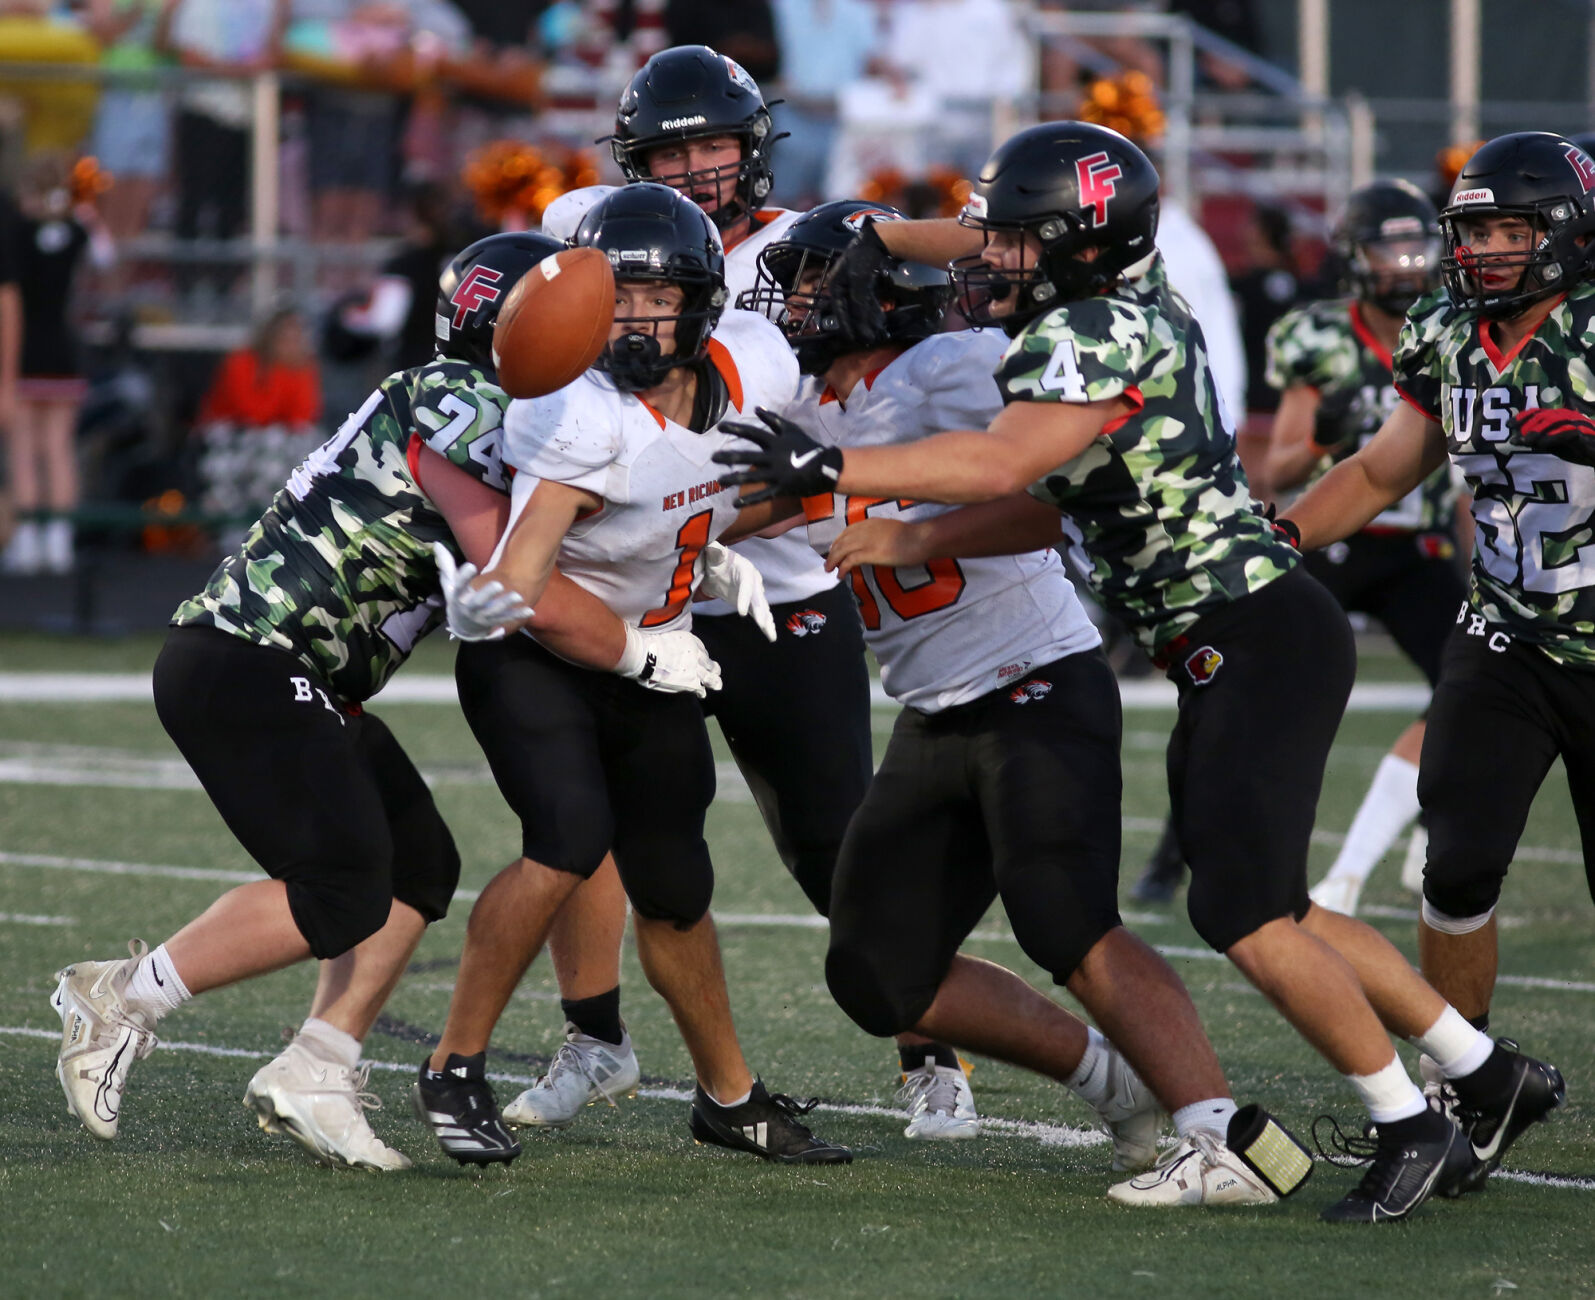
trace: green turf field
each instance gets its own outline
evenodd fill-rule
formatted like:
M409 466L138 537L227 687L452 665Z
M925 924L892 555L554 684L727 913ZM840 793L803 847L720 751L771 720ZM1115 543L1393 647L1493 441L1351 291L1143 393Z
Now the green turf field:
M47 1004L54 969L73 959L118 956L134 934L156 944L252 867L186 774L146 703L0 704L0 1209L0 1296L180 1294L779 1296L1357 1296L1408 1293L1469 1297L1595 1296L1595 1115L1585 1089L1595 1074L1595 929L1564 779L1558 768L1537 803L1504 903L1497 1027L1564 1069L1570 1101L1556 1122L1525 1135L1510 1160L1517 1171L1565 1178L1495 1179L1479 1197L1427 1206L1413 1222L1377 1230L1320 1226L1316 1214L1358 1176L1323 1164L1300 1195L1269 1210L1138 1212L1107 1204L1108 1148L1063 1088L989 1061L977 1061L972 1084L983 1115L1009 1121L970 1143L911 1144L888 1113L897 1080L891 1045L863 1037L828 999L822 973L824 937L775 859L747 794L727 767L709 826L719 877L715 904L738 1023L750 1062L776 1090L825 1099L814 1126L857 1149L850 1168L782 1169L693 1145L686 1126L689 1061L628 951L623 1006L645 1071L644 1093L614 1111L596 1107L564 1134L524 1134L525 1154L512 1167L477 1177L444 1158L408 1110L408 1075L443 1020L469 903L430 931L382 1029L367 1041L378 1134L416 1159L414 1171L384 1176L325 1170L289 1141L265 1136L239 1102L249 1076L305 1013L314 972L297 969L203 997L162 1023L167 1045L133 1070L117 1142L99 1145L68 1117L52 1070L59 1023ZM1206 956L1182 915L1126 908L1135 928L1175 954L1240 1098L1261 1100L1303 1137L1321 1110L1353 1119L1355 1098L1227 966ZM435 784L465 861L463 889L478 890L515 851L517 835L458 713L448 705L401 705L380 710ZM1321 875L1402 715L1357 713L1346 718L1326 784L1312 874ZM1171 714L1126 712L1125 880L1138 874L1165 808L1161 753ZM545 963L536 964L501 1026L493 1068L527 1082L559 1040L558 998ZM0 637L0 672L145 672L158 640L82 644L36 637ZM1364 891L1376 923L1412 954L1415 900L1400 888L1394 854ZM1039 980L993 913L969 947ZM448 647L436 637L407 673L447 671ZM1400 679L1403 670L1374 644L1367 675ZM526 1083L500 1083L502 1101Z

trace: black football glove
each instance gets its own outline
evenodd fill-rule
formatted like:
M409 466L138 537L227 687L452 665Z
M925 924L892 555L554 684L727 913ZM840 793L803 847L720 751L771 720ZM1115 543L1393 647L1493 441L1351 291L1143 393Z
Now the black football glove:
M1356 385L1332 390L1322 395L1314 416L1312 442L1325 451L1331 451L1354 439L1361 432L1365 417L1361 407L1361 389Z
M893 259L876 231L873 220L867 220L860 231L837 257L828 274L826 285L842 339L852 348L876 347L885 334L885 313L879 298L881 277L892 268Z
M1277 517L1276 506L1271 503L1265 508L1264 515L1272 527L1276 537L1285 542L1297 550L1301 551L1301 533L1299 527L1289 517Z
M720 476L719 483L726 488L761 483L763 488L738 498L738 507L754 505L781 496L805 497L833 492L842 470L843 453L839 448L826 447L811 438L801 426L762 406L754 412L769 430L750 423L721 424L720 429L755 445L751 448L732 448L714 453L715 463L746 467Z
M1521 445L1529 450L1551 454L1572 462L1595 466L1595 420L1584 414L1564 408L1534 408L1515 415L1510 423Z

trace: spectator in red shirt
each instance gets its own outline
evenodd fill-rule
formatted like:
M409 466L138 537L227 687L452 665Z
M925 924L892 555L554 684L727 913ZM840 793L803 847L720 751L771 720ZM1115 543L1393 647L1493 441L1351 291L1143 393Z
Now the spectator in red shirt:
M321 416L320 379L305 323L295 308L275 310L261 325L249 346L226 355L200 408L201 425L223 422L246 427L314 425Z

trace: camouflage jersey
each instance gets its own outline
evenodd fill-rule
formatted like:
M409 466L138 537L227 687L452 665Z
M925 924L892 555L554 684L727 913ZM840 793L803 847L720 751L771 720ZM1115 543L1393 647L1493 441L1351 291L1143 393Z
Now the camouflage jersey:
M1443 289L1419 301L1410 312L1395 353L1395 384L1411 403L1442 426L1449 453L1472 493L1476 533L1469 602L1476 613L1566 665L1595 669L1595 468L1523 449L1509 423L1516 414L1535 407L1568 408L1595 417L1595 374L1587 357L1595 346L1595 282L1575 287L1511 354L1503 356L1474 313L1455 307Z
M1159 254L1143 275L1125 279L1102 295L1065 304L1028 325L1010 345L995 375L1004 401L1086 402L1126 396L1136 409L1110 424L1079 457L1047 473L1029 488L1030 494L1064 511L1090 561L1089 583L1106 606L1132 629L1143 647L1154 652L1212 610L1263 587L1293 568L1300 556L1276 535L1251 496L1207 361L1202 335L1184 300L1170 289Z
M422 367L388 376L331 439L307 456L247 536L240 551L223 561L200 594L181 605L172 619L176 626L210 625L258 644L278 647L299 656L344 701L363 701L378 692L419 641L441 622L443 602L431 546L437 540L454 543L443 517L417 484L414 461L422 442L492 488L509 491L500 458L503 415L510 399L479 370L462 361L439 358Z
M1321 397L1320 418L1332 409L1332 443L1302 489L1371 440L1400 399L1393 384L1392 356L1367 325L1355 301L1333 300L1311 303L1286 313L1271 326L1266 339L1267 383L1278 390L1301 386L1314 388ZM1370 522L1369 531L1453 532L1457 493L1448 464Z

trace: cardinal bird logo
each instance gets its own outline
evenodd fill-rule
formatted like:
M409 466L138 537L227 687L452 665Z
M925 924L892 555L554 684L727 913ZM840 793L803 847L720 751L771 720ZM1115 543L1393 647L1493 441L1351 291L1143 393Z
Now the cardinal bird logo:
M1186 658L1184 665L1193 683L1199 686L1209 684L1224 661L1222 654L1210 646L1204 646L1195 651Z

